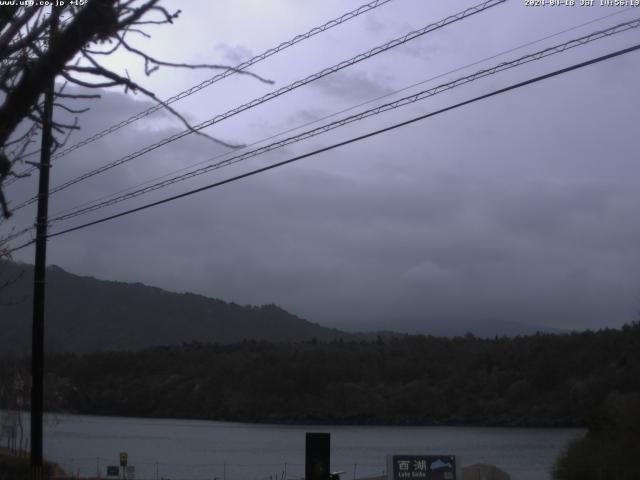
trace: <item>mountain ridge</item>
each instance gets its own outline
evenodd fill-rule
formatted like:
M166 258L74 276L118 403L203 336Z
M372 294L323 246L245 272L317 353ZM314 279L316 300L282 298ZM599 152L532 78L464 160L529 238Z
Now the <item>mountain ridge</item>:
M484 320L462 322L448 321L424 323L423 331L399 332L389 329L373 331L351 331L323 326L300 317L274 304L257 306L237 304L191 292L175 292L141 283L98 279L91 276L73 274L56 265L47 266L46 338L47 351L84 353L113 350L137 350L158 345L177 345L194 341L226 344L250 340L280 342L350 340L371 341L408 335L461 336L469 333L481 337L530 335L538 332L563 333L558 330L510 321ZM30 352L31 305L33 266L25 263L3 262L0 266L0 286L8 279L19 277L11 286L0 290L0 327L5 332L0 338L0 354L24 354Z
M234 343L246 340L282 341L329 340L351 338L351 334L310 322L290 313L276 305L244 306L189 292L177 293L144 284L102 280L91 277L72 274L57 266L49 266L47 270L47 290L45 339L48 350L54 352L76 352L83 353L112 350L135 350L158 345L177 345L194 341L214 343ZM29 351L33 265L5 263L1 277L7 278L16 277L19 269L25 271L11 286L0 292L0 326L6 333L0 341L0 353L21 354Z

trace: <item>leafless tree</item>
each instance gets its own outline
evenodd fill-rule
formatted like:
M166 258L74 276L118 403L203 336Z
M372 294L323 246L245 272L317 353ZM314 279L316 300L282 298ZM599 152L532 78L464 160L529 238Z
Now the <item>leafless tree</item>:
M16 455L25 455L27 451L27 439L25 435L25 430L24 421L25 411L28 407L27 402L27 386L25 380L25 373L21 365L16 363L11 372L3 372L10 375L3 375L3 381L0 390L0 438L5 437L7 442L6 447Z
M43 108L42 95L52 79L57 79L54 107L64 110L71 121L54 120L53 128L55 133L53 149L59 149L66 141L70 133L79 128L78 115L88 109L77 102L99 97L99 93L71 91L66 87L73 85L93 89L122 86L126 91L139 92L163 105L191 129L186 120L149 90L130 78L127 71L119 73L104 66L104 58L122 49L140 60L146 76L163 67L225 69L230 67L213 64L196 65L166 61L152 57L132 44L131 38L136 36L149 37L155 27L173 23L181 11L171 12L161 5L161 0L77 0L58 7L23 6L0 6L0 153L7 161L0 180L0 198L5 219L10 216L2 191L2 181L15 174L15 166L23 161L27 147L36 140L43 123ZM271 82L248 72L243 72L262 81ZM219 140L211 139L229 147L233 146ZM56 25L53 35L51 25Z
M0 237L0 308L4 306L10 305L22 300L23 299L15 300L17 299L9 300L3 299L3 292L11 286L20 280L24 273L24 269L20 269L16 272L12 271L15 269L6 269L7 263L11 261L11 254L6 240ZM1 323L0 328L2 328Z

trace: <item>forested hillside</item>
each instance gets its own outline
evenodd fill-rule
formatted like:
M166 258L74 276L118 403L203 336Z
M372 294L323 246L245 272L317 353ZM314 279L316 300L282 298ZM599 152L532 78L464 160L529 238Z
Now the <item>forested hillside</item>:
M47 290L45 344L48 352L91 352L113 350L132 350L159 345L175 345L196 340L206 342L233 343L248 339L272 341L300 341L315 338L325 340L349 337L349 334L304 320L275 305L245 306L189 293L175 293L137 283L107 281L71 274L56 266L47 268ZM3 261L0 271L0 285L7 279L18 279L0 290L0 354L20 355L29 351L31 344L31 298L33 286L33 266Z
M168 347L157 347L138 352L113 352L82 355L70 354L50 355L46 361L47 391L46 399L50 410L93 414L193 418L265 422L389 424L558 425L587 425L596 420L612 396L627 396L640 391L640 324L636 323L621 329L565 335L544 335L486 340L468 336L454 339L414 336L368 343L339 341L270 344L259 342L245 342L232 345L190 344ZM9 384L15 360L5 360L0 368L5 386Z

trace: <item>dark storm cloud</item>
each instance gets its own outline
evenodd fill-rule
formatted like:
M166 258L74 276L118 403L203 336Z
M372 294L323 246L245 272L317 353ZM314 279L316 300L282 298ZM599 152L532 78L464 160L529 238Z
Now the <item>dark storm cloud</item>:
M626 57L581 72L498 97L262 175L50 241L50 261L74 272L127 281L140 281L178 291L193 291L239 303L277 303L311 320L347 328L391 328L419 330L434 321L493 318L577 328L617 325L633 319L640 301L640 189L636 188L640 170L636 141L638 90L631 88L640 73L636 57ZM224 150L203 139L190 136L53 198L52 212L214 156ZM265 131L278 112L288 126L306 122L339 108L335 101L367 99L390 92L390 80L365 69L330 76L311 93L321 100L307 103L302 91L293 104L280 104L263 114ZM165 114L147 120L60 162L53 171L54 184L171 134L179 129ZM110 92L83 120L83 137L142 109L147 105ZM425 112L508 83L504 76L409 108L414 112ZM266 163L262 158L228 171L224 171L167 189L138 202L161 198ZM412 116L407 111L400 111L361 128L362 132ZM348 131L312 141L315 148L356 134ZM34 184L20 183L11 188L12 199L21 199ZM268 157L279 160L312 148L307 145ZM415 55L448 42L424 42ZM400 74L403 61L390 57L394 75ZM424 76L442 71L431 64ZM134 202L116 207L112 212L140 204ZM18 213L16 223L33 221Z
M426 146L411 141L424 125L397 136L393 160L386 155L384 137L325 158L271 173L75 234L51 243L51 261L71 270L107 278L143 281L180 291L192 290L241 303L279 303L313 320L361 328L383 327L416 330L416 322L477 317L511 319L563 326L597 325L605 315L620 322L636 300L640 281L640 228L634 220L640 197L633 181L623 175L602 182L594 171L588 181L557 171L549 177L546 172L550 165L541 160L533 174L531 160L508 159L512 144L490 145L509 121L494 121L494 133L478 145L477 140L456 148L457 163L443 156L457 138L453 126L464 118L473 123L475 115L503 111L505 105L495 104L485 109L471 110L429 125ZM211 146L193 137L93 183L87 182L66 199L54 200L53 207L113 191L134 181L205 158ZM108 102L100 112L135 112L141 106L118 94L107 94ZM353 176L330 166L319 168L325 161L335 166L366 157L367 173ZM140 132L124 130L118 137L118 147L126 151L134 145ZM90 161L98 164L111 157L106 143ZM169 133L171 129L144 133L148 143ZM553 138L542 131L533 157L545 149L542 139ZM545 117L542 110L531 105L527 115ZM504 158L521 170L507 170ZM621 146L620 156L633 151ZM612 166L598 163L604 172Z

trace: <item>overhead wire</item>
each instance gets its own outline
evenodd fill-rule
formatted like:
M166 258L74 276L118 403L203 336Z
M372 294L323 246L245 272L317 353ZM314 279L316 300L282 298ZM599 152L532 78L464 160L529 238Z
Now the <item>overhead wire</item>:
M526 64L617 34L640 27L640 17L582 37L529 54L517 58L451 81L375 107L270 144L229 158L215 164L209 165L105 201L50 218L51 222L63 221L119 203L168 186L239 162L300 141L305 140L357 121L414 103L488 76Z
M404 87L321 117L265 137L248 144L243 148L249 148L300 129L323 121L372 103L398 94L424 84L480 64L499 57L586 26L623 13L633 9L635 7L628 7L571 27L519 45L454 69ZM54 217L99 203L103 201L123 194L130 191L204 164L229 156L231 152L224 152L213 157L181 168L97 198L59 211L51 215Z
M397 47L431 32L506 2L508 0L486 0L476 5L424 27L413 31L335 65L324 69L318 72L232 109L222 114L217 115L195 126L191 129L184 130L114 161L76 177L49 190L49 196L87 179L123 164L197 131L201 130L247 110L257 106L317 80L391 49ZM19 210L37 201L38 197L34 196L14 207L13 211Z
M313 156L384 133L433 117L452 110L545 80L626 54L640 50L640 43L626 48L566 67L494 90L490 92L398 123L355 137L273 164L244 173L239 175L160 200L122 212L70 228L49 234L46 238L53 238L112 220L167 203L252 176ZM32 241L8 251L12 253L29 245L35 241Z
M0 241L3 245L10 241L34 230L36 226L30 226L1 238Z
M50 225L56 222L65 220L122 202L181 181L186 180L267 152L320 134L359 120L424 99L442 92L484 77L565 51L569 49L589 43L640 26L640 19L636 19L601 30L592 33L512 60L503 62L493 67L481 70L475 73L394 101L359 113L288 138L225 160L216 164L201 168L153 185L101 202L92 203L88 206L69 209L58 215L54 214L50 220ZM12 238L18 237L34 228L27 228L13 235Z
M163 104L158 104L136 114L54 154L52 160L58 159L65 156L74 151L154 113L165 108L165 105L169 105L182 99L188 97L201 90L208 87L221 80L244 70L266 59L316 35L335 27L386 4L394 0L374 0L328 21L322 25L313 28L259 54L198 84L180 92L163 101ZM31 167L20 174L29 174L38 167ZM36 154L40 151L34 151L23 156L27 157ZM13 182L7 182L8 186Z

